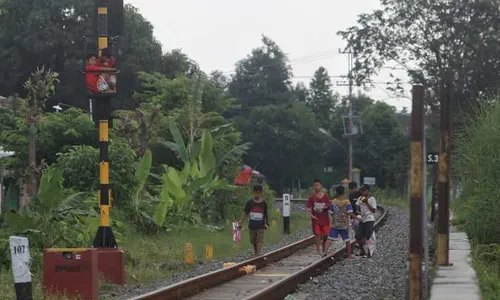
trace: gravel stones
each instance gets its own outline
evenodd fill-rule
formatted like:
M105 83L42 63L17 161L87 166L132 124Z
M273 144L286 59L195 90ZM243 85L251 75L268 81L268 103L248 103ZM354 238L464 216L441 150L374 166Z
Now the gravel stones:
M343 260L334 265L323 274L305 284L300 286L297 294L306 295L305 299L310 300L336 299L363 300L387 300L391 299L398 300L405 299L407 283L407 267L408 247L409 221L407 211L395 208L389 208L388 218L384 226L377 231L377 241L375 253L371 259L359 258L352 260Z

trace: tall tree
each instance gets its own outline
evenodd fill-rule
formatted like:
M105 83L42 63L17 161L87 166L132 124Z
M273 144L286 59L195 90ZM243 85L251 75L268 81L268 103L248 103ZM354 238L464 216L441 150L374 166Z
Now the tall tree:
M336 176L340 180L344 179L348 174L347 153L347 141L344 136L344 117L348 116L349 110L347 97L343 97L341 102L337 105L335 107L332 114L332 120L325 128L331 136L331 138L324 136L323 138L328 141L328 148L326 156L327 165L336 167L332 175ZM352 97L353 111L355 116L360 116L362 112L375 103L370 97L361 93L359 93ZM355 154L353 167L359 167L359 162ZM340 95L336 94L335 97L340 99ZM356 141L353 147L357 147Z
M181 76L193 77L196 73L200 71L197 63L191 59L179 49L175 49L170 51L163 55L162 60L160 72L166 75L171 79Z
M48 1L30 0L6 0L0 2L0 25L0 58L2 62L0 66L0 90L3 94L22 93L22 85L24 81L36 67L43 65L63 75L65 70L70 68L75 62L84 58L84 36L90 35L90 31L93 1L61 0ZM63 85L67 79L62 75Z
M315 72L312 80L310 84L310 96L309 103L321 127L326 127L330 122L335 105L335 100L333 93L331 89L331 81L327 70L323 67L319 67Z
M250 55L236 64L236 73L233 77L230 86L231 94L242 102L242 107L252 107L266 105L279 105L289 103L291 99L291 68L288 63L288 60L285 54L274 41L263 35L262 40L263 46L254 49Z
M50 96L54 94L55 90L55 86L58 81L58 74L51 71L47 71L43 69L37 69L26 82L24 86L27 91L25 120L28 130L29 164L29 168L28 172L30 180L28 191L31 196L35 196L38 191L38 180L41 175L41 166L37 163L36 148L36 138L37 128L40 122L40 118L44 108L45 108L45 103Z
M138 78L140 79L141 83L137 90L132 94L137 103L147 102L154 105L159 105L165 112L170 110L177 109L186 104L189 97L190 97L191 87L193 83L193 80L185 76L180 77L173 79L168 78L167 76L160 73L154 73L138 72Z
M5 95L16 93L23 94L22 83L37 66L44 66L60 74L61 82L58 86L58 94L51 100L53 104L60 102L84 108L88 106L87 93L82 72L86 51L95 51L96 39L93 35L94 0L53 0L49 1L33 0L1 0L0 5L0 50L0 94ZM139 84L137 77L137 71L158 72L169 68L162 64L162 49L160 44L153 36L153 27L132 5L126 5L124 9L124 36L111 44L121 72L118 83L120 91L115 106L126 108L135 107L135 101L131 98L132 92Z
M215 111L219 113L224 113L237 107L236 99L232 98L228 90L229 80L222 72L218 71L213 71L210 75L204 91L202 97L202 112L207 113L205 112Z
M139 13L138 9L130 5L125 5L124 12L124 35L115 47L114 51L117 56L118 66L121 72L119 77L118 84L119 93L117 101L115 105L116 108L127 109L134 108L138 105L131 96L134 90L140 87L140 81L137 74L142 71L147 72L160 72L162 69L162 46L156 39L153 34L153 25Z
M265 174L273 187L280 191L293 180L305 176L310 169L312 163L317 161L322 155L322 145L314 114L305 103L296 102L285 107L272 105L260 107L253 109L247 121L249 130L244 132L244 139L252 142L252 149L246 157L245 162Z
M359 137L355 143L355 151L354 155L357 168L361 168L363 174L367 176L372 176L377 178L377 185L381 187L387 187L396 188L404 186L406 175L409 156L408 137L405 130L402 126L397 117L395 108L383 102L377 102L363 109L361 114L364 133Z
M348 48L352 49L356 58L355 72L358 83L367 83L388 62L395 62L407 70L413 82L425 84L430 90L428 104L436 111L441 79L452 80L454 91L452 105L457 121L463 121L461 114L476 103L481 93L490 93L500 88L500 57L496 54L500 44L500 17L497 12L499 8L497 1L479 1L439 0L435 1L415 0L409 5L405 0L383 0L381 9L368 14L360 14L356 25L338 33L348 42Z
M303 82L298 82L300 83L297 83L294 89L294 92L296 97L299 102L303 102L305 103L309 101L310 96L310 92L307 88Z

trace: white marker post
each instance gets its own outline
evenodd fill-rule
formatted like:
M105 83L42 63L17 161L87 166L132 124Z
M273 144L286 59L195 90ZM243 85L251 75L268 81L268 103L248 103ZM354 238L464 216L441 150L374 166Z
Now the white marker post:
M282 210L283 212L283 216L284 234L290 235L290 222L291 202L291 195L289 194L283 194L283 206Z
M16 300L33 300L32 291L32 285L30 267L31 258L30 257L29 246L29 242L26 237L10 236L9 239L10 250L11 252L12 268L14 279L16 295Z

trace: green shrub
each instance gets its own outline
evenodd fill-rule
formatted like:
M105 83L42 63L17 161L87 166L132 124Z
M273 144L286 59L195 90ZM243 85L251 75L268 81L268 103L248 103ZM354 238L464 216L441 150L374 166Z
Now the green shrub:
M500 191L500 150L500 102L495 101L478 109L474 118L470 119L465 129L457 134L454 143L457 146L453 155L454 174L461 187L460 197L452 202L454 213L454 225L466 231L473 244L473 265L478 276L483 299L500 300L500 228L497 221L500 214L500 208L497 204Z
M497 199L500 192L500 153L500 109L499 102L477 109L475 118L471 119L464 130L458 134L455 140L456 150L454 154L455 173L462 189L461 197L453 203L453 207L457 221L468 234L473 241L481 244L500 243L500 228L497 223L497 219L500 214L500 206L496 205Z
M99 182L99 149L89 146L73 146L69 151L59 155L57 163L64 171L64 187L73 188L81 192L97 191ZM110 152L109 156L110 162L110 180L113 191L113 195L114 205L123 206L132 199L137 183L135 176L135 165L136 157L135 153L127 143L122 138L114 138L110 143Z
M500 244L489 244L487 245L479 245L473 248L472 254L473 260L473 265L477 273L483 298L486 300L500 300Z

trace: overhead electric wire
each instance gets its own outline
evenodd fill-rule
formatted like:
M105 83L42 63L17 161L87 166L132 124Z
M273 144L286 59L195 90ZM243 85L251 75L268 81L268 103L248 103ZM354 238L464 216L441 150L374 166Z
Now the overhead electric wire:
M290 66L296 65L298 64L307 63L315 61L334 57L339 55L340 54L336 51L338 50L329 50L316 53L292 59L289 59L286 63ZM259 68L263 69L275 67L281 65L281 61L273 63L272 63L265 65L259 66ZM223 74L232 74L236 73L236 68L235 70L220 72Z

